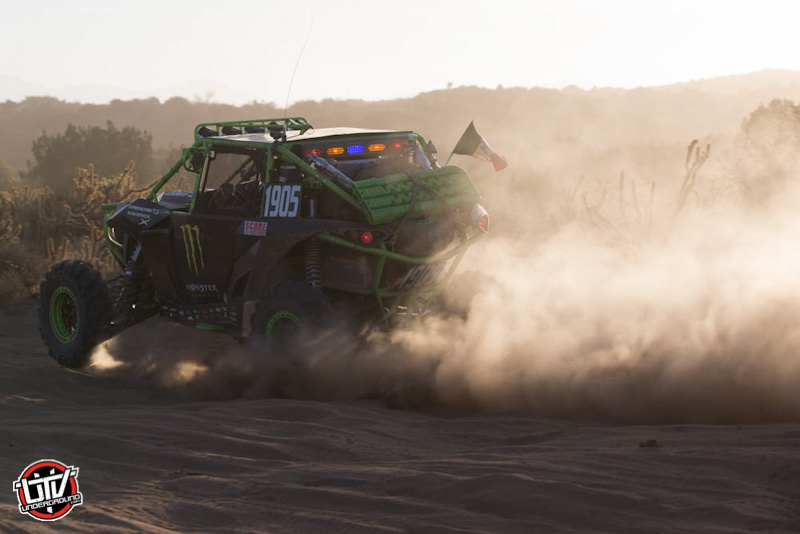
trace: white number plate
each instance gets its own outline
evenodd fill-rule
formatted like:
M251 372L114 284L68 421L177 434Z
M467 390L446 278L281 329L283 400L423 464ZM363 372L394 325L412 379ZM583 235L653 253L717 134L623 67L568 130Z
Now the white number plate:
M300 206L302 189L301 185L283 184L271 184L265 189L264 217L270 217L293 218L298 216Z

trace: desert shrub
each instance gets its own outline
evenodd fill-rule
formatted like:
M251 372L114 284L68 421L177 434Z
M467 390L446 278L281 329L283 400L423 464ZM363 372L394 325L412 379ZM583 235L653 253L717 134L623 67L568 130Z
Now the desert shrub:
M122 167L132 160L137 162L139 172L145 181L152 181L153 165L152 137L150 133L142 131L130 126L118 130L110 120L104 128L96 126L86 127L69 124L64 133L53 135L43 133L33 141L32 150L34 161L28 161L27 168L22 177L29 185L48 186L60 193L67 192L71 185L70 181L65 179L65 174L89 161L93 161L98 173L108 175Z
M133 161L120 173L107 178L96 173L93 166L75 169L69 190L59 193L48 187L35 188L11 183L6 184L6 190L0 191L0 305L8 304L37 292L39 282L48 265L67 259L82 259L91 262L108 276L116 270L114 261L104 242L102 204L130 200L145 190L136 188L136 175Z
M739 156L735 161L733 170L739 183L743 200L752 207L767 204L776 194L783 192L790 181L797 178L797 170L800 160L800 107L789 100L772 100L768 106L761 106L754 111L743 121L737 141Z
M560 197L553 204L554 208L550 217L552 231L559 231L566 225L577 224L606 245L634 250L649 243L661 242L668 236L679 217L693 203L699 174L710 155L710 144L692 140L687 147L683 162L684 174L677 191L667 183L659 184L636 177L628 177L623 170L615 180L589 182L582 177L571 186L562 188Z

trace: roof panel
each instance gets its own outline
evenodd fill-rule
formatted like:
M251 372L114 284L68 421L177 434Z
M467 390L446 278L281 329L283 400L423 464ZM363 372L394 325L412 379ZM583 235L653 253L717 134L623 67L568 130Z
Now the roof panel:
M310 129L303 134L298 131L287 131L287 141L300 141L332 137L343 136L375 134L410 134L413 132L407 131L383 130L375 130L358 128L341 127L337 128L332 128ZM254 143L261 143L270 144L274 142L269 133L255 133L249 134L218 136L213 136L205 139L223 139L231 141L238 141Z

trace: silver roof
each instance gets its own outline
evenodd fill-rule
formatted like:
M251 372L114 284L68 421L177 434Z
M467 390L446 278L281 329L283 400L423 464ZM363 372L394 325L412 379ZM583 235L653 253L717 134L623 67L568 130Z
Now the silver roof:
M302 134L296 130L291 130L287 131L287 141L300 141L342 136L373 134L393 134L412 133L407 131L385 130L379 130L344 127L339 127L337 128L323 128L317 129L311 128ZM272 144L274 140L267 131L264 133L258 133L234 135L210 136L205 139L222 139L235 141Z

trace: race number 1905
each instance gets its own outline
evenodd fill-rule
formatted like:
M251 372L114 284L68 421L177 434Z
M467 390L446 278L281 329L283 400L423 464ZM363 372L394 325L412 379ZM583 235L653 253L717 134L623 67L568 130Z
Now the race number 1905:
M264 217L298 217L301 197L301 185L283 184L270 184L265 191Z

